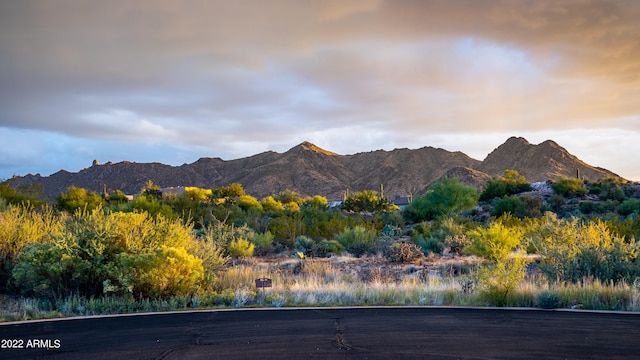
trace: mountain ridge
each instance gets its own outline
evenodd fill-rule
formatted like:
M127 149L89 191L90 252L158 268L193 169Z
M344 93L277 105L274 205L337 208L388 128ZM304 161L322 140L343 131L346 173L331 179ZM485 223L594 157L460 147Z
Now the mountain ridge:
M511 137L492 151L483 161L472 158L460 151L453 151L427 146L417 149L378 150L347 155L340 155L305 141L283 153L268 151L242 158L231 160L203 157L190 164L173 166L160 163L110 162L101 165L96 162L91 166L74 173L62 170L45 177L29 174L8 180L12 186L42 184L45 194L52 199L73 185L97 192L119 190L129 194L139 193L149 179L161 187L192 186L207 188L221 187L233 183L241 183L247 193L260 198L289 189L304 195L321 195L331 199L340 199L344 190L355 191L378 189L383 185L387 196L404 196L408 194L419 194L434 182L443 177L457 176L463 183L481 188L492 176L501 176L507 168L516 170L531 182L550 180L579 175L586 180L594 181L610 177L621 178L611 171L584 163L561 146L550 140L537 144L530 144L525 138Z

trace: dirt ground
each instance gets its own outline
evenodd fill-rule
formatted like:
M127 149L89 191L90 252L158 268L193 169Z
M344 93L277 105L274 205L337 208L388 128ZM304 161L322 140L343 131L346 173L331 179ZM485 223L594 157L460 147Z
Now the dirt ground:
M406 279L420 278L425 279L430 276L455 276L468 274L485 260L472 256L432 256L410 263L393 262L381 255L360 257L344 256L335 256L328 258L308 258L303 260L295 259L290 256L284 256L260 257L251 258L248 263L256 268L274 272L282 271L294 274L299 273L304 265L310 262L317 264L322 264L337 270L344 274L350 274L363 281L380 280L401 282Z

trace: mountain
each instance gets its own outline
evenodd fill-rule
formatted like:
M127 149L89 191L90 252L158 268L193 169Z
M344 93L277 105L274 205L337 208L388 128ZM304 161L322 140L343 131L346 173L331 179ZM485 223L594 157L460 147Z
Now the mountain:
M533 182L558 179L564 177L574 177L578 175L582 178L592 181L604 178L620 176L605 169L594 167L585 163L570 153L565 149L553 141L549 140L537 145L530 144L526 139L519 137L511 137L487 156L477 170L492 175L504 173L504 169L515 169L528 180Z
M526 139L512 137L493 151L482 161L474 159L461 152L451 152L443 149L428 147L417 149L396 149L391 151L379 150L348 155L340 155L320 148L308 142L304 142L283 153L270 151L243 158L226 161L219 158L202 158L191 164L172 166L159 163L111 162L101 165L95 163L90 167L74 173L62 170L49 176L29 175L9 179L10 184L15 187L41 183L47 196L54 198L72 185L98 192L120 189L129 195L139 193L147 181L151 180L161 187L194 186L205 188L214 188L241 182L247 193L260 198L288 189L306 195L323 195L330 199L340 199L344 191L379 190L383 187L385 195L392 198L397 195L420 194L431 184L443 177L458 177L463 183L481 188L491 176L504 174L504 169L515 169L532 182L558 179L564 177L575 177L578 170L581 177L590 181L619 176L607 170L588 165L551 140L536 145L530 144Z

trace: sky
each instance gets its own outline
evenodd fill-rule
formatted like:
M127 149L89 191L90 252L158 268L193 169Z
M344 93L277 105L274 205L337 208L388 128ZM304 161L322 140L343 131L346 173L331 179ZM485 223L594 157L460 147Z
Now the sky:
M159 162L174 165L193 162L204 156L230 160L270 151L284 152L305 140L338 154L430 146L464 153L480 161L511 136L522 136L534 145L551 139L590 165L603 167L633 181L640 178L640 1L540 0L531 1L423 0L233 0L109 0L0 0L0 179L38 173L45 177L62 169L73 172L107 161Z

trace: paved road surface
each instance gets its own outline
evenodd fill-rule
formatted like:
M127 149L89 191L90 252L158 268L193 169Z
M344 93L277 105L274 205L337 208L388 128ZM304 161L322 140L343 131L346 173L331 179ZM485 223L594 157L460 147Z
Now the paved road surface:
M23 345L24 349L0 349L0 359L302 359L311 358L334 359L640 359L640 314L624 314L531 310L444 308L355 308L339 309L320 309L266 309L243 311L205 311L182 313L73 319L0 325L1 345ZM56 349L26 349L48 344Z

